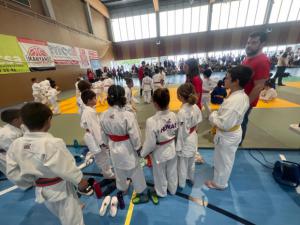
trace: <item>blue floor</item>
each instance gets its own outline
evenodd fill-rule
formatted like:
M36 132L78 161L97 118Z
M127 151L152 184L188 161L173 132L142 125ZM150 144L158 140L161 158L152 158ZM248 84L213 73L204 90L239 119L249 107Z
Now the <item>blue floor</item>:
M275 182L271 174L272 170L264 167L257 162L250 156L248 151L238 151L228 190L223 191L209 190L203 185L205 180L211 178L213 172L212 165L213 150L201 150L201 153L204 157L207 163L203 165L196 165L195 185L191 188L187 186L182 192L197 198L203 198L211 204L230 212L254 224L274 225L275 224L281 225L285 224L294 225L299 224L300 200L300 195L296 193L294 189L281 186ZM224 225L241 224L236 221L224 215L209 208L205 208L178 196L168 196L167 198L161 199L159 205L155 206L150 202L147 204L134 206L132 218L130 224L134 225L147 224L151 225L182 224L217 224ZM45 224L59 224L58 220L42 205L34 203L34 189L24 191L17 189L0 196L0 212L1 224L6 225L30 225ZM81 201L86 204L84 211L84 218L86 225L117 224L124 224L131 195L125 196L126 210L119 210L116 218L111 218L108 214L101 218L98 213L102 200L94 197L81 197ZM278 158L278 154L283 153L289 161L300 162L300 152L294 152L286 151L282 152L274 151L263 151L268 161L275 162ZM14 186L8 181L0 181L0 192L9 187ZM145 168L146 177L148 182L152 183L151 171L147 168ZM94 164L85 170L85 172L98 172ZM261 157L257 152L253 151L253 154L263 161Z

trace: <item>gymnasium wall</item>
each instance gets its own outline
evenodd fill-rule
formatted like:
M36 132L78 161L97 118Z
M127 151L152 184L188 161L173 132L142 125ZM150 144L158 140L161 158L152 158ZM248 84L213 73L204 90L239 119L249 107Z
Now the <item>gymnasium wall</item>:
M152 57L174 55L198 53L205 52L225 50L243 49L246 43L249 33L258 30L266 30L266 28L272 28L272 31L269 35L267 45L269 46L291 44L300 42L300 22L290 22L288 23L282 23L248 27L235 29L231 29L190 34L164 37L160 37L160 45L156 45L156 39L137 40L133 41L113 43L113 48L115 55L115 60L128 59L134 59L148 57Z
M108 38L105 18L99 13L91 8L94 31L95 35L89 34L84 10L84 3L79 0L52 0L54 11L57 21L52 20L44 15L44 10L40 0L31 0L31 8L21 6L4 0L0 0L0 33L20 37L41 40L89 49L96 50L100 58L101 65L107 65L113 58L112 49L112 45ZM41 80L50 77L55 80L59 87L63 90L73 89L76 77L81 74L85 74L86 70L81 70L79 66L65 65L67 66L56 66L56 70L50 71L37 72L14 74L0 74L0 108L31 100L32 98L30 78L35 77Z

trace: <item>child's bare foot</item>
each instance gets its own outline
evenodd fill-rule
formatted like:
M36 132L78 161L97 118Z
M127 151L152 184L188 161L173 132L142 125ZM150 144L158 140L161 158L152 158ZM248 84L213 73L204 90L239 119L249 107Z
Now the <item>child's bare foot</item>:
M208 188L213 189L219 190L223 190L226 188L222 188L215 184L213 181L209 180L205 182L205 184Z

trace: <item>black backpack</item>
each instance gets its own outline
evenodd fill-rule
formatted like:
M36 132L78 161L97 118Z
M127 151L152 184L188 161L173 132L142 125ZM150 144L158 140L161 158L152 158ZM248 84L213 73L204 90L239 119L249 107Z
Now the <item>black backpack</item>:
M297 187L300 183L300 164L288 161L276 161L275 165L274 163L273 173L272 173L274 178L278 183L289 186L293 187Z

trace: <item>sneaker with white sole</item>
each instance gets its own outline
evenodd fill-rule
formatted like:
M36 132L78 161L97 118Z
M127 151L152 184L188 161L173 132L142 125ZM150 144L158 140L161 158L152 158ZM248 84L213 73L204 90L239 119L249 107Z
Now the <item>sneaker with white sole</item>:
M118 200L116 196L114 196L111 198L110 209L110 215L113 217L115 217L117 213L118 204Z
M107 208L110 204L111 198L110 196L106 196L103 201L101 207L99 211L100 216L104 216L107 210Z

